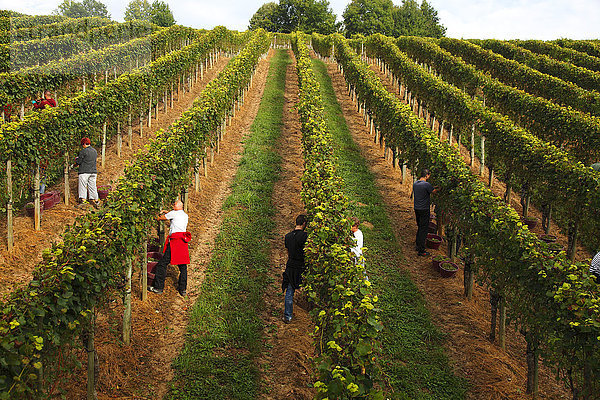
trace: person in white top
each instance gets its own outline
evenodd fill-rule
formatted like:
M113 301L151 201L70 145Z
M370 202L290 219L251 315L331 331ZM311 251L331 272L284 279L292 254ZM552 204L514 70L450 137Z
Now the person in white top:
M360 265L364 268L365 267L365 263L362 250L364 246L364 239L362 231L359 228L360 221L355 217L351 218L353 224L351 228L354 238L356 245L350 249L354 255L355 264ZM365 277L368 281L368 277L366 274L366 270L364 270Z
M188 243L191 238L191 234L187 232L188 216L183 210L183 203L178 200L173 204L173 210L169 211L163 210L156 219L166 221L170 221L169 235L166 241L162 257L156 265L156 272L154 282L152 286L147 290L158 294L163 293L167 268L168 264L177 264L180 271L178 283L178 291L181 296L185 296L187 288L187 266L190 262L189 257Z

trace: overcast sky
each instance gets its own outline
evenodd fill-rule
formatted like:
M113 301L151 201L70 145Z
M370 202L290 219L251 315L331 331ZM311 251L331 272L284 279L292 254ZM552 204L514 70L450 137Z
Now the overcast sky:
M578 39L600 38L600 0L428 0L438 12L442 24L447 27L447 36L461 38L538 39L549 40L564 37ZM252 15L267 0L166 0L170 7L178 24L200 28L211 28L217 25L223 25L231 29L245 30ZM50 14L62 0L0 0L0 9L10 9L29 14ZM113 19L122 21L127 0L100 0L108 6ZM330 5L339 20L349 0L330 0ZM394 0L394 4L401 4L402 0Z

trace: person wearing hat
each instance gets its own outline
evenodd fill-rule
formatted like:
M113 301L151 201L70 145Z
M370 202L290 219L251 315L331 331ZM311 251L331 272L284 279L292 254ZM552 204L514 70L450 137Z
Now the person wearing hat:
M78 167L78 189L79 205L84 205L89 197L90 202L95 208L99 207L98 199L99 199L96 185L97 173L97 167L96 163L97 159L97 151L91 146L91 142L89 138L85 137L81 139L82 149L75 160L75 163Z

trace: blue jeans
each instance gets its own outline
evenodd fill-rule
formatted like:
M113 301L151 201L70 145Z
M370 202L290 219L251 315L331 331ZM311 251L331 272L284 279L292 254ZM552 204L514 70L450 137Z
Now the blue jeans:
M290 285L292 284L288 284L285 295L285 305L284 316L286 320L291 320L293 315L293 300L295 289Z

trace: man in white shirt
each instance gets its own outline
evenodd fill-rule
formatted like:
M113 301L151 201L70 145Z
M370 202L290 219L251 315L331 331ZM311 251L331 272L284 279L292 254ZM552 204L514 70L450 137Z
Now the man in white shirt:
M188 243L192 236L187 232L188 216L183 210L183 203L178 200L173 205L173 210L168 212L164 209L156 219L164 221L170 221L169 235L166 241L162 257L157 264L155 277L153 285L148 290L158 294L163 293L167 268L168 264L177 264L180 271L178 283L178 291L181 296L185 296L187 288L187 266L190 262L189 257Z

